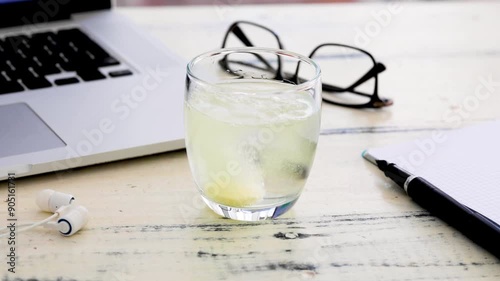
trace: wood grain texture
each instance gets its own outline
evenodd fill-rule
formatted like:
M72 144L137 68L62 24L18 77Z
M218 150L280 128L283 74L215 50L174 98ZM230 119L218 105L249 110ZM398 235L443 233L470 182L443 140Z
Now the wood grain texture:
M45 187L71 193L92 212L88 226L70 239L42 228L18 235L18 265L16 274L7 273L4 260L0 264L1 280L416 280L500 280L500 261L418 206L371 165L359 157L364 148L399 142L427 134L437 129L446 129L499 118L500 86L494 86L490 96L456 124L443 117L448 112L457 113L484 78L500 81L500 39L496 35L500 20L497 15L500 5L494 2L479 3L407 3L366 47L388 68L380 77L380 94L394 98L395 106L379 111L359 111L324 105L322 115L322 129L315 162L303 194L292 210L277 220L251 223L239 222L220 218L203 205L190 174L185 151L180 151L17 180L20 220L29 221L45 218L46 214L38 211L34 203L35 193ZM314 45L327 41L353 43L355 31L374 20L372 13L387 9L387 3L360 5L253 6L129 9L119 10L160 38L185 59L218 46L226 28L235 19L249 19L264 23L279 32L287 48L306 54ZM5 218L6 203L0 203L0 217ZM1 255L5 257L6 243L0 242Z

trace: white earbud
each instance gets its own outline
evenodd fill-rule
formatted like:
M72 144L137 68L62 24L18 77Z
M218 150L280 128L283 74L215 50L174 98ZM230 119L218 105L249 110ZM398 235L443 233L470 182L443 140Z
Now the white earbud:
M36 204L38 205L41 210L48 212L55 213L57 209L65 205L69 205L73 202L74 198L72 195L55 191L50 189L46 189L41 191L37 194L36 200Z
M51 222L47 224L48 227L56 229L64 236L70 236L74 234L84 227L88 221L88 210L82 206L68 205L62 207L57 210L57 213L59 213L59 217L56 222Z

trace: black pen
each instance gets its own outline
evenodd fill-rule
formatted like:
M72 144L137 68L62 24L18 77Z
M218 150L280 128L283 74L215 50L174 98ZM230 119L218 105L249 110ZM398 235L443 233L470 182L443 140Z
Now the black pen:
M490 252L498 258L500 258L500 226L489 219L460 203L424 179L420 177L413 175L394 164L381 160L375 160L376 164L381 171L406 191L406 192L414 201L427 210L433 215L441 219L461 232L474 242Z

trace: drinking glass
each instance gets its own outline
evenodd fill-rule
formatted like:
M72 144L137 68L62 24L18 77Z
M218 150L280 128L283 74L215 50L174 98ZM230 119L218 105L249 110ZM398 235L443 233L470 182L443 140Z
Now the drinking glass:
M291 208L300 196L312 166L320 129L321 91L320 70L317 64L307 57L292 52L276 49L251 47L223 49L201 54L188 63L184 106L186 137L186 148L192 175L205 203L219 215L236 220L252 221L276 218Z

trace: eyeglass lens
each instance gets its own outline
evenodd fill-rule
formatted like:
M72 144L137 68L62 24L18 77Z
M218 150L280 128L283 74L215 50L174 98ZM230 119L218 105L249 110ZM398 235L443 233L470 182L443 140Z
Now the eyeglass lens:
M319 48L311 58L320 65L322 71L323 97L328 100L338 103L356 105L368 103L375 90L375 79L373 78L363 83L351 91L345 91L351 86L361 77L372 69L375 65L372 59L366 54L358 50L348 47L333 45L327 45Z

